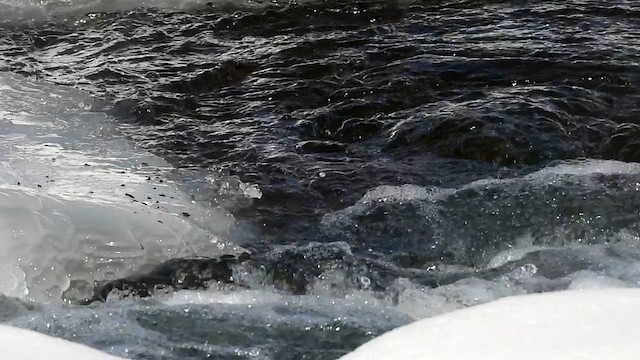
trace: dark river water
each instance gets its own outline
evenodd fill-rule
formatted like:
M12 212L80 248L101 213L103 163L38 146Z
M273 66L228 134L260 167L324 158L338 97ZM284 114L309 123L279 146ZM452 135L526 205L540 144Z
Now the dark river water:
M167 177L204 207L229 211L235 221L226 238L262 259L263 265L240 264L233 269L242 287L217 286L202 292L184 291L145 299L125 298L87 306L4 298L0 318L10 323L89 344L119 356L141 359L335 359L376 335L415 319L515 294L601 286L640 286L640 164L640 100L640 1L461 1L457 0L236 2L11 1L0 0L0 71L58 87L71 87L89 95L85 111L106 114L133 145L166 160L173 167Z

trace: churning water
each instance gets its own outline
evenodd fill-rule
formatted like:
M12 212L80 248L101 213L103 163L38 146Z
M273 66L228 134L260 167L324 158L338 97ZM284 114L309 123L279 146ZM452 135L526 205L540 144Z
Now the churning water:
M640 2L636 1L308 0L304 1L68 0L0 0L0 288L0 321L81 342L119 356L140 359L335 359L378 334L416 319L511 295L576 288L640 286L640 121ZM197 290L159 291L147 298L112 294L105 302L77 305L91 295L95 282L135 277L168 260L237 254L249 252L253 260L232 265L233 282Z

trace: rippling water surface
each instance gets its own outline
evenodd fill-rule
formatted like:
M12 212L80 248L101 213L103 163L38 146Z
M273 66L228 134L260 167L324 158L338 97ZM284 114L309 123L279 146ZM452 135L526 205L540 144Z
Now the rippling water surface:
M242 286L214 286L207 290L163 294L147 299L113 299L87 307L65 304L60 299L5 298L0 313L5 321L85 343L120 356L144 359L335 359L377 334L415 319L515 294L599 286L639 286L640 155L640 1L332 1L273 2L135 1L0 1L0 71L9 74L0 83L19 105L0 111L0 123L17 126L17 114L30 114L43 96L21 97L20 81L44 87L64 104L41 110L55 121L82 112L81 122L106 121L128 140L132 151L160 160L162 172L144 170L154 159L116 165L130 171L163 179L176 189L143 188L150 204L162 195L165 215L175 220L174 229L193 228L216 236L215 252L185 231L174 230L183 245L148 256L149 250L126 247L116 266L84 267L47 289L67 289L67 299L89 282L139 272L141 259L155 264L177 255L206 256L226 251L222 243L238 244L268 263L258 266L242 264L233 269ZM89 154L107 145L93 139ZM23 128L6 127L7 138ZM101 240L122 235L100 232ZM181 201L173 206L168 191ZM41 130L36 140L55 130Z

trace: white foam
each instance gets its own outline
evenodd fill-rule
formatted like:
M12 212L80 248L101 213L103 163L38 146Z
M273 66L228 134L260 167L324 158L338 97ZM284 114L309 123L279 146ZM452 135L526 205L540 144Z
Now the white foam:
M510 278L498 279L492 281L469 277L451 284L430 288L417 285L406 279L398 279L396 286L400 291L397 301L397 309L416 320L446 313L467 307L486 303L503 297L526 294L527 290L523 286L513 283Z
M568 161L547 167L529 176L529 178L540 178L549 175L562 175L585 176L596 174L602 174L606 175L617 174L640 174L640 163L632 163L610 160L582 159L584 160L578 160Z
M380 186L369 191L363 196L362 201L365 202L384 202L388 201L395 202L399 202L413 200L419 200L432 201L442 194L450 195L450 191L437 189L438 188L429 188L421 187L416 185L406 184L407 185L395 186L388 186L386 185Z
M582 159L578 160L570 160L557 163L549 166L520 178L502 179L483 179L475 181L461 187L456 191L494 186L515 184L525 182L536 184L542 186L550 185L560 180L564 180L570 178L576 181L580 181L586 186L590 186L591 178L595 175L636 175L640 174L640 163L630 163L613 160Z
M602 176L623 175L640 176L640 164L606 160L583 159L556 163L548 167L520 177L501 179L488 178L471 182L456 188L421 187L416 185L380 186L371 189L353 205L338 211L324 215L322 222L328 232L342 235L346 232L358 237L367 236L367 231L375 231L379 236L388 231L379 229L387 226L389 233L405 234L400 240L409 244L423 241L418 236L424 236L424 243L435 248L445 247L458 261L480 263L492 268L520 258L530 252L551 246L563 246L569 243L604 241L602 235L609 236L599 227L603 216L589 215L571 220L553 214L555 206L552 202L565 206L573 191L570 187L578 187L589 193L608 191L619 197L619 191L632 191L640 189L640 183L636 184L635 189L611 189ZM467 247L477 239L477 243L494 242L502 247L482 249L472 254ZM481 223L477 217L486 216L486 222L495 222L495 229L474 230L468 223ZM560 198L544 198L551 186L553 191L565 187L569 191ZM409 211L415 212L407 222L411 225L410 231L406 231L402 212L404 203ZM553 227L541 227L535 224L545 221L544 217L554 216L558 221ZM384 210L385 220L377 221L372 210L378 208ZM577 225L572 222L584 221L585 232L579 237L575 229ZM401 244L395 239L381 239L392 244ZM589 206L591 198L584 198L584 206ZM595 225L590 232L592 220ZM510 226L503 226L504 221Z
M269 303L279 304L284 302L285 295L272 292L268 292L263 290L247 290L225 291L203 290L182 290L168 296L158 298L161 302L167 305L183 305L224 304L247 305L253 305Z
M371 189L355 204L340 211L324 215L322 221L323 225L331 227L341 223L347 223L351 221L350 218L355 215L359 215L364 213L373 205L379 203L399 203L401 204L406 202L421 201L427 204L433 203L439 199L444 198L452 194L455 190L444 188L426 187L410 184L395 186L384 185ZM426 213L432 214L433 210L427 205L420 207Z
M247 309L241 313L247 317L291 324L302 326L326 323L327 319L333 319L342 323L353 324L366 328L387 328L408 323L412 318L383 300L373 298L369 292L354 291L343 297L326 297L315 294L301 295L294 295L276 292L272 289L260 288L251 290L235 289L231 291L210 289L204 290L185 290L154 298L164 305L173 307L177 306L188 310L193 306L207 305L222 312L233 311L237 312L238 307Z
M516 239L515 245L508 249L500 252L491 259L486 266L487 269L496 268L504 265L509 262L516 261L522 258L528 254L535 251L544 249L546 247L537 246L533 246L534 240L530 234L526 234Z
M73 90L30 81L18 76L0 73L0 101L3 105L0 114L0 267L6 270L0 273L0 292L13 296L28 297L40 301L50 298L59 298L71 280L92 280L126 275L145 263L163 261L174 256L200 254L218 254L229 244L220 239L230 228L234 219L225 211L212 212L192 203L190 198L164 177L171 167L161 159L133 147L119 134L106 116L85 111L88 99L84 94Z
M597 289L620 288L627 288L631 286L623 281L600 273L585 270L583 271L579 271L570 275L571 283L569 287L570 290L584 290Z
M577 180L583 178L587 187L591 176L601 174L605 175L624 174L640 174L640 163L628 163L612 160L583 159L563 162L553 165L519 178L503 179L483 179L471 182L456 189L448 188L425 187L409 184L397 186L382 185L371 189L354 205L347 208L346 214L361 212L363 207L373 203L392 202L398 203L420 201L427 203L432 203L443 200L457 192L473 189L495 186L504 186L526 182L542 185L548 185L559 179L570 177ZM339 217L339 212L325 216L325 223L329 223Z
M33 331L8 326L4 325L0 325L0 347L3 359L22 360L60 360L81 359L104 360L116 360L121 358L109 355L81 344L73 343L63 339L55 338Z
M504 298L497 301L422 320L387 333L365 344L341 359L350 360L385 358L389 360L430 359L472 359L476 360L527 359L573 360L582 359L635 359L640 353L640 329L637 325L637 319L640 315L640 289L609 289L607 290L571 291Z

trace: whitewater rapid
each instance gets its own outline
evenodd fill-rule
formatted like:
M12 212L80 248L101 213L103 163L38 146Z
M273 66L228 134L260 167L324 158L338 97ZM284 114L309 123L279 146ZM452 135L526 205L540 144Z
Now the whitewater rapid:
M327 232L338 231L347 239L353 231L371 226L402 227L403 208L412 206L440 241L467 237L460 225L470 223L469 211L484 222L506 211L524 211L512 208L513 195L525 196L534 217L512 229L493 228L490 236L507 240L500 249L488 248L476 266L437 264L421 271L466 274L458 280L433 288L403 277L392 281L386 295L351 286L346 273L338 268L328 270L309 284L306 295L300 296L279 292L253 272L237 274L251 284L252 289L217 288L161 295L148 299L115 299L90 307L67 306L60 301L86 297L95 281L127 276L149 265L180 256L215 255L239 250L227 237L235 224L232 216L222 209L205 206L183 191L172 167L163 160L131 145L106 115L91 111L94 99L79 91L5 73L0 74L1 89L0 166L0 248L2 307L10 310L0 318L10 324L77 341L123 357L150 355L180 357L181 350L268 359L282 352L269 353L269 343L298 332L329 345L344 344L344 337L354 336L351 348L374 335L410 322L511 296L546 290L569 289L575 290L638 286L640 271L636 264L637 236L629 228L614 229L613 233L596 231L598 243L569 238L562 224L541 238L532 237L530 228L554 215L558 207L542 196L555 186L578 186L585 209L591 206L589 192L604 192L634 204L628 194L640 173L638 165L611 161L586 160L558 164L519 178L479 180L456 188L431 188L412 185L379 187L372 189L354 205L325 216L320 228ZM220 344L208 343L212 322L224 334ZM579 258L577 267L554 273L553 265ZM205 176L199 180L190 178L189 191L214 181ZM378 208L385 209L389 222L382 222L375 216ZM259 196L255 187L244 186L246 196ZM337 358L345 351L326 348L325 353ZM609 180L628 177L627 181L612 188ZM236 338L238 330L253 336ZM549 257L541 266L536 256ZM478 241L486 238L486 234L474 233ZM614 207L611 218L618 216Z
M0 0L0 301L0 322L92 346L122 358L335 360L378 335L408 323L485 304L501 313L513 296L574 290L587 294L593 289L640 287L640 177L637 116L638 102L638 12L629 2L567 1L481 3L465 1L288 1L220 0L209 6L199 0ZM73 301L89 297L96 280L137 281L170 259L231 253L248 250L250 260L233 266L233 284L208 283L209 289L155 292L145 299L118 293L84 307ZM584 304L569 295L568 307ZM462 326L474 335L483 328ZM411 348L413 335L402 335Z
M510 229L492 229L491 236L511 240L503 248L486 250L486 256L476 268L443 264L432 267L438 271L468 274L459 280L433 288L400 277L389 285L390 297L376 295L367 288L355 289L341 269L328 270L311 283L305 296L286 295L261 282L258 273L239 274L252 283L252 290L215 288L201 291L183 291L146 300L112 300L103 305L85 308L60 306L61 301L86 297L95 281L127 276L150 264L181 256L215 255L237 251L237 247L225 238L234 226L234 218L222 209L204 206L182 191L172 167L161 159L131 145L106 115L91 111L94 99L79 91L3 72L0 76L0 102L4 104L0 116L0 200L0 289L5 307L20 309L4 318L12 324L79 341L127 358L133 354L165 354L164 344L179 323L186 330L177 344L216 353L263 354L272 335L304 328L311 336L326 337L326 331L340 336L349 331L370 336L415 320L510 296L548 289L584 289L634 286L640 280L640 271L635 263L637 236L625 229L614 231L615 241L590 244L577 239L573 246L565 247L563 241L571 241L561 227L540 241L528 236L538 220ZM640 171L637 165L611 161L587 160L553 166L516 179L476 181L456 188L432 188L409 185L372 188L358 203L324 217L322 231L339 231L348 238L350 232L370 226L402 226L403 206L419 208L422 219L443 242L468 235L454 231L470 220L460 208L477 211L476 217L485 221L508 209L514 194L522 194L543 223L557 207L531 194L543 194L554 186L580 186L586 195L591 191L612 191L606 179L628 176L632 186ZM540 253L560 261L578 256L587 265L569 269L556 279L539 278L547 269L537 267L533 255ZM212 322L220 322L230 334L229 343L217 348L205 340ZM235 343L231 339L237 325L261 338ZM382 207L390 217L388 223L366 219ZM188 184L191 191L210 182L205 178ZM624 186L612 188L630 201ZM129 330L126 342L118 330L125 325ZM482 276L480 272L498 269L493 277ZM601 238L614 239L606 233L599 233ZM584 195L585 207L590 206L589 197ZM477 233L479 241L487 234Z

